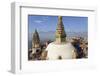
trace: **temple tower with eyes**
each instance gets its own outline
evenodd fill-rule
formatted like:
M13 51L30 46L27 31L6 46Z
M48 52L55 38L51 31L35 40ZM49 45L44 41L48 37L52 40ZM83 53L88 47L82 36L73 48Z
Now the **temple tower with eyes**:
M62 16L59 16L58 18L58 22L56 32L56 43L63 43L64 42L65 44L66 40L66 33L64 29L64 26L62 20Z
M65 32L63 23L62 18L62 16L58 16L58 22L56 31L55 36L55 41L49 44L46 49L47 53L47 59L51 60L54 59L52 60L59 59L69 59L76 58L75 48L73 46L70 42L67 42L66 36L66 32Z

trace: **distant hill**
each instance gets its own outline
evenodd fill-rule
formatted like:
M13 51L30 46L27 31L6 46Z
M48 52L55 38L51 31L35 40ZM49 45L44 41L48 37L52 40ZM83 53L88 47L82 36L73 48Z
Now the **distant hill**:
M55 39L55 31L49 31L47 32L39 32L39 34L41 42L48 41L49 40L54 41ZM66 35L67 33L67 38L78 37L82 37L86 39L88 38L88 36L87 32L67 32ZM31 48L32 44L32 35L33 37L32 33L29 33L28 36L28 47Z
M55 36L55 32L53 31L50 31L46 32L39 32L40 40L50 40L48 39L53 40L54 40ZM67 37L76 37L74 36L81 37L87 37L87 32L67 32L66 35L67 33ZM30 39L28 40L32 40L32 33L30 33L28 38Z

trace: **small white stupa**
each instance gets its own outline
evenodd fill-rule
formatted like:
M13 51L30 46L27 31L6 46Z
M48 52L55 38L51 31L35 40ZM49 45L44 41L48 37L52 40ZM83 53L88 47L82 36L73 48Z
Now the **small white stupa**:
M49 44L46 49L47 53L47 59L50 60L63 59L69 59L76 58L76 56L75 49L71 43L66 40L66 34L64 28L64 26L62 20L62 16L59 16L58 19L58 23L56 31L56 37L55 41Z

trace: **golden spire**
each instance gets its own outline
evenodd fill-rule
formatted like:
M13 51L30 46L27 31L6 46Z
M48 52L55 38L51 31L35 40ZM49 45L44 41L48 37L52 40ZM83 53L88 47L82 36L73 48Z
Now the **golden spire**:
M62 16L58 16L58 22L56 32L56 42L59 43L66 42L66 34L64 28L63 21L62 20Z
M58 19L61 20L62 20L62 16L58 16Z

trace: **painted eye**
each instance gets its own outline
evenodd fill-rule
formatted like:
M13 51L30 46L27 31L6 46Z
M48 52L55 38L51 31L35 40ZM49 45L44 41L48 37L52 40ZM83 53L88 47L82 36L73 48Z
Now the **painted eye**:
M60 56L58 56L58 59L61 60L63 58Z

